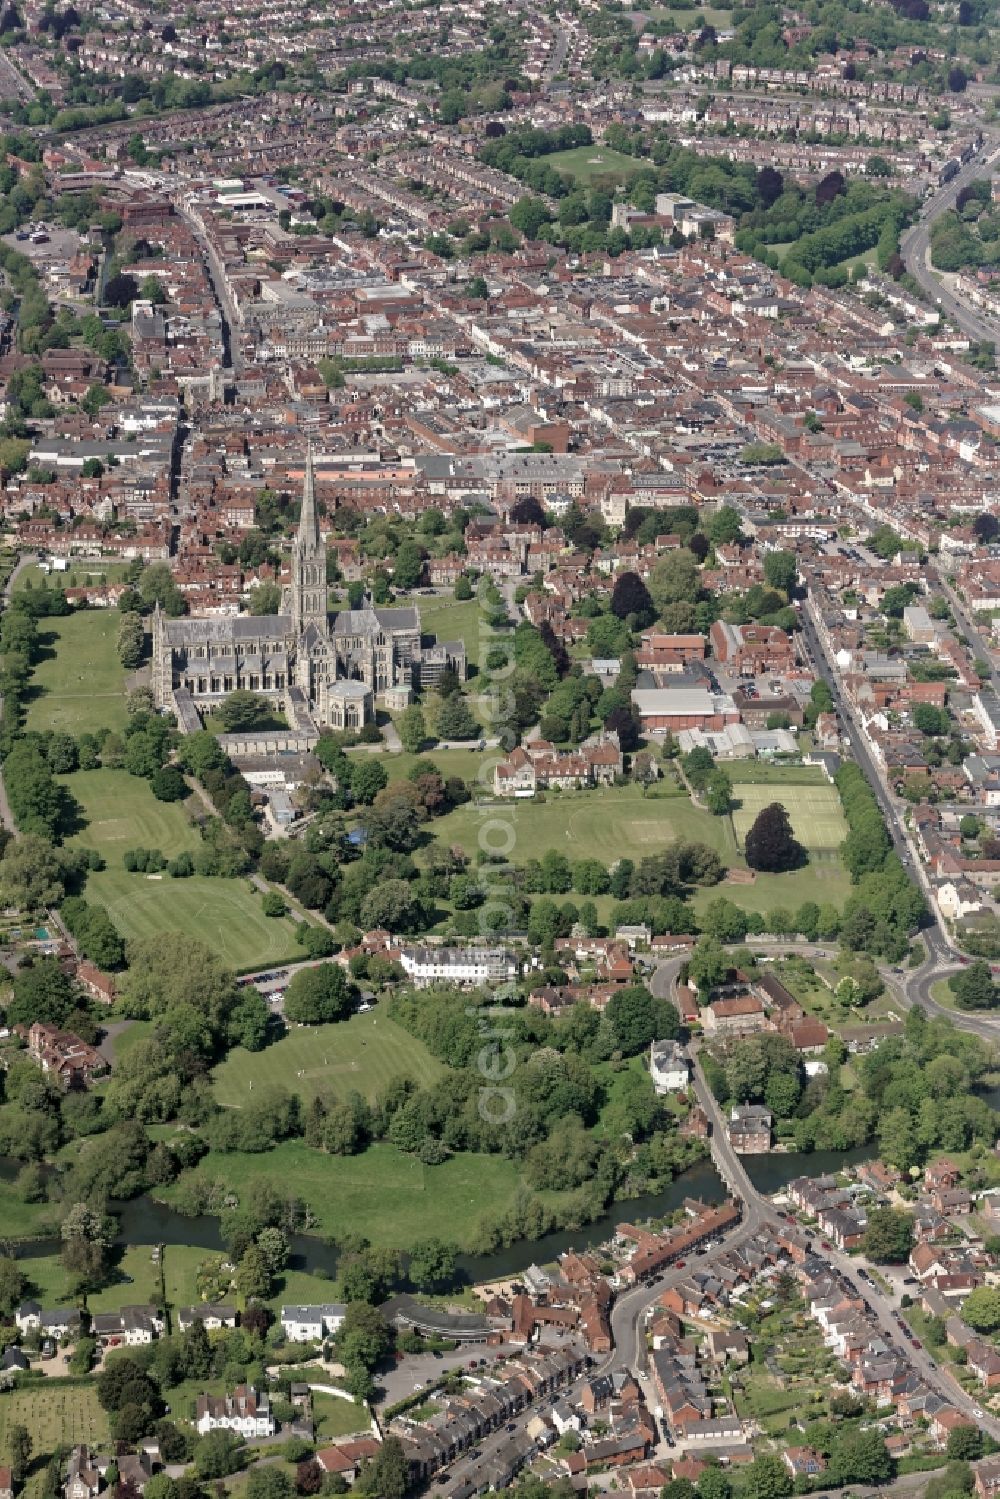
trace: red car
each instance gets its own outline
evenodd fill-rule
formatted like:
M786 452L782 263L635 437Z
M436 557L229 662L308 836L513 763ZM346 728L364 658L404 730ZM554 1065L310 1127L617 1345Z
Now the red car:
M824 1250L828 1251L832 1251L832 1246L829 1242L825 1241L821 1241L821 1246Z
M679 1259L674 1262L674 1268L684 1268L686 1264L686 1261L682 1259Z

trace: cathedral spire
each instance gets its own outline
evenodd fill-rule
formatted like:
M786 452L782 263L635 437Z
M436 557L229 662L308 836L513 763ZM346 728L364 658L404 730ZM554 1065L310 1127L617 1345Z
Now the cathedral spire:
M315 489L312 445L310 440L307 449L304 484L301 507L298 540L300 549L311 551L318 550L320 540L315 498Z

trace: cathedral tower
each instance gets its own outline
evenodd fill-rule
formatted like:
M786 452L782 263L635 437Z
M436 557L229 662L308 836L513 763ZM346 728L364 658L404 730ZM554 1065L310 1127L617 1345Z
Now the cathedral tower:
M292 565L291 606L293 628L297 636L301 635L312 622L325 634L328 629L326 567L325 549L320 539L316 509L312 449L310 444L307 454L303 494L298 534L293 546Z

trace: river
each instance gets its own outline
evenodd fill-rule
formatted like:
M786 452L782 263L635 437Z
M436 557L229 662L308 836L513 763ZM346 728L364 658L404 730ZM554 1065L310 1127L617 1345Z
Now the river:
M722 1200L726 1192L710 1160L694 1164L658 1193L613 1203L604 1216L583 1228L559 1231L533 1240L520 1241L492 1254L458 1257L462 1278L470 1283L504 1279L527 1269L532 1263L547 1264L569 1249L583 1250L608 1240L619 1223L663 1219L691 1197L713 1204ZM208 1215L184 1216L166 1204L146 1195L110 1205L118 1221L118 1242L124 1245L184 1245L218 1253L224 1250L218 1218ZM828 1152L775 1154L743 1158L750 1177L763 1194L775 1193L797 1176L825 1174L873 1156L872 1147L842 1153ZM290 1268L335 1277L339 1250L313 1235L290 1235ZM59 1241L53 1239L27 1241L20 1252L34 1256L59 1252ZM0 1155L0 1179L13 1180L24 1163Z

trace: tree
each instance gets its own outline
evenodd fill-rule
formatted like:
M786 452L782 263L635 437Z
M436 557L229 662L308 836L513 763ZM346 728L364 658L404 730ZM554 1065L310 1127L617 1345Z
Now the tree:
M760 1454L745 1468L741 1490L742 1499L786 1499L792 1492L792 1479L781 1458L770 1454Z
M649 579L648 590L654 605L660 616L672 605L682 603L693 604L697 602L700 589L700 576L698 563L692 552L686 548L682 547L670 551L657 562L651 572Z
M304 1024L323 1024L346 1018L352 1010L355 993L340 966L332 963L323 963L316 966L300 969L292 978L287 988L284 1009L287 1019Z
M232 1431L217 1429L207 1433L195 1446L193 1457L195 1469L200 1476L207 1479L221 1479L237 1471L242 1461L242 1442Z
M912 1216L892 1208L873 1208L868 1212L867 1227L862 1243L862 1252L875 1263L902 1263L906 1261L914 1244L913 1221Z
M364 1301L350 1301L342 1323L336 1335L336 1345L339 1358L346 1366L359 1366L371 1372L391 1352L394 1340L393 1329L379 1310Z
M721 769L716 769L709 778L705 792L705 803L707 808L713 815L722 816L728 814L732 806L732 783L727 773Z
M724 980L731 965L719 942L715 938L707 937L700 940L693 951L688 966L690 978L694 980L700 993L709 990Z
M265 916L274 919L283 917L288 909L285 900L277 891L266 891L262 899L262 909Z
M143 655L145 636L144 627L140 615L136 613L124 613L121 618L117 640L117 648L120 662L127 671L137 668L141 663Z
M362 1468L354 1486L355 1491L385 1499L403 1499L409 1487L409 1467L405 1453L399 1439L390 1435L381 1445L375 1457Z
M467 741L479 737L482 732L481 727L469 709L464 699L458 692L445 697L438 708L436 718L437 734L441 740Z
M957 64L950 68L947 81L949 91L953 93L961 93L966 90L968 82L968 76L964 68Z
M226 731L236 733L250 732L262 725L270 716L270 705L257 694L245 689L237 689L226 698L218 709L219 718Z
M625 1055L635 1055L647 1049L652 1040L675 1038L679 1031L679 1019L676 1009L669 1001L653 996L645 986L633 983L615 992L608 1006L606 1014L614 1035L617 1048Z
M893 1464L879 1431L849 1428L837 1432L831 1445L829 1467L831 1477L840 1484L855 1483L873 1486L889 1482L893 1475Z
M0 1315L6 1318L11 1316L21 1302L26 1284L26 1280L16 1260L11 1255L0 1255Z
M153 794L156 799L166 802L182 801L188 796L188 787L180 769L172 764L160 767L149 780Z
M976 1332L991 1334L1000 1329L1000 1290L986 1285L972 1290L962 1305L962 1320Z
M273 1277L267 1258L263 1250L255 1244L251 1244L246 1250L241 1259L236 1272L236 1285L241 1295L248 1299L266 1300L271 1296L273 1289Z
M420 753L427 739L427 730L424 716L419 706L413 704L406 708L400 715L396 722L397 730L404 749L407 753L415 754Z
M0 901L5 906L13 906L24 913L59 903L63 897L67 866L63 855L44 838L33 834L27 834L7 843L0 858Z
M772 551L765 554L764 563L764 571L765 579L769 586L789 596L794 588L797 574L797 562L794 553L783 551Z
M27 1427L19 1423L12 1423L9 1429L7 1440L9 1463L14 1484L19 1488L23 1485L28 1473L33 1447L32 1439Z
M618 619L626 621L632 618L639 629L643 628L651 623L655 615L653 601L645 584L637 573L631 571L621 573L617 576L611 600L611 611Z
M969 1462L976 1461L983 1456L984 1441L982 1432L972 1424L953 1427L949 1432L946 1447L946 1455L951 1460Z
M70 1208L63 1221L61 1229L63 1265L80 1291L98 1289L106 1276L112 1241L112 1221L83 1202L78 1202Z
M247 1499L291 1499L293 1492L293 1484L287 1472L280 1466L254 1466L248 1474L244 1492Z
M104 298L105 305L124 308L138 297L138 286L135 278L126 273L120 273L108 280L105 287Z
M355 800L363 805L371 805L380 791L388 784L388 775L383 765L373 755L350 761L349 774L350 790Z
M966 1010L994 1009L1000 999L1000 992L993 981L990 965L982 960L977 960L954 975L947 981L959 1007Z
M456 1250L454 1246L435 1238L416 1242L411 1250L408 1266L409 1278L418 1290L430 1293L438 1293L448 1290L454 1281L456 1270Z
M751 869L764 872L784 872L800 867L805 860L805 851L794 837L788 812L780 802L774 802L762 809L746 837L744 850L747 863Z
M423 555L418 545L411 540L404 540L397 550L393 563L393 582L396 587L403 590L409 590L417 586L423 574L424 564Z

